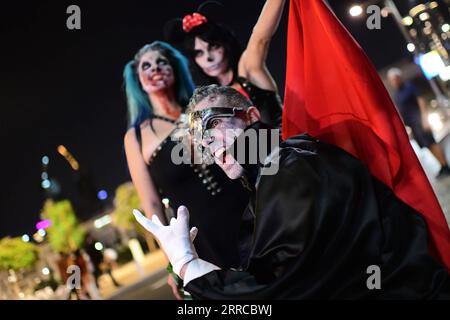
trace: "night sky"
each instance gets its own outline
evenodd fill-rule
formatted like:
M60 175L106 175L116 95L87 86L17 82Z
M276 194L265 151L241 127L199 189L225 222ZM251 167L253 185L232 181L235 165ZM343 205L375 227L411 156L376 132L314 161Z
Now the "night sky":
M45 197L41 185L41 159L44 154L50 156L49 175L60 183L64 196L77 204L79 200L74 173L67 162L56 151L56 147L61 144L65 145L90 175L97 190L104 189L111 195L119 184L129 180L123 146L123 138L126 128L126 109L121 76L123 66L142 45L162 38L162 26L169 19L193 12L202 1L173 0L157 1L40 1L3 4L0 16L1 57L0 62L0 131L2 140L1 157L0 237L8 235L15 236L33 232ZM348 5L354 1L335 0L330 2L337 14L366 51L378 69L408 56L403 39L391 19L382 19L382 30L368 31L362 19L352 19L347 15ZM238 32L241 41L244 45L264 3L260 1L224 0L226 5L220 22L226 23ZM284 87L285 49L287 13L286 9L281 26L272 43L268 64L282 92ZM66 8L72 4L80 5L82 17L82 30L71 31L66 28ZM93 212L79 211L80 219L88 218Z

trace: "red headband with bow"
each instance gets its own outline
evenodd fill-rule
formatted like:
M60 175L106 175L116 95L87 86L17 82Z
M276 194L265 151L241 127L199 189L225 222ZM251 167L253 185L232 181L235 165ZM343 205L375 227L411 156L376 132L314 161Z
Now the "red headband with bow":
M201 14L199 13L194 13L191 15L187 15L183 18L182 25L183 30L187 33L191 31L194 27L201 25L207 22L207 18Z

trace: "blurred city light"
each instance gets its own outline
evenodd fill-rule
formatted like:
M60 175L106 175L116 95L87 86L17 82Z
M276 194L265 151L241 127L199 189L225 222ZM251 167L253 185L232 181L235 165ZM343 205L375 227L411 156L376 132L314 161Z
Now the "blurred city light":
M390 9L386 7L382 8L381 13L381 15L383 18L387 18L388 17L390 13Z
M445 82L445 81L449 81L450 79L450 66L446 66L439 74L439 76L441 79L441 80Z
M412 25L414 21L412 17L411 16L407 16L403 18L402 21L404 25L408 26Z
M142 262L144 259L144 254L141 246L138 240L136 239L130 239L128 243L130 250L131 251L134 258L138 263L142 263Z
M96 242L95 245L95 249L99 251L103 250L104 246L103 245L101 242Z
M25 234L22 236L22 241L27 242L31 241L30 240L30 239L29 235Z
M61 145L57 147L57 151L68 161L73 170L77 171L79 169L79 165L75 158L73 156L67 149L65 146Z
M43 180L48 180L48 173L46 172L42 172L41 177Z
M106 200L108 197L108 195L106 191L104 190L100 190L97 195L98 199L102 200Z
M40 229L39 228L38 233L41 237L44 237L46 235L46 231L44 229Z
M427 79L431 79L434 77L438 76L441 72L445 71L446 66L442 59L437 51L433 50L425 54L419 55L418 61L415 62L418 63L422 69Z
M444 33L449 32L450 30L450 24L446 23L447 24L443 24L441 28Z
M433 112L428 115L428 121L432 129L439 131L440 130L443 128L443 123L439 114L435 112Z
M37 232L33 234L33 238L36 242L40 243L44 240L43 236L42 236Z
M94 223L95 228L99 229L103 227L112 222L111 216L109 215L104 215L106 216L102 216L102 217L95 220Z
M47 180L43 180L41 183L41 187L44 189L46 189L50 188L51 184L50 180L46 179Z
M49 275L50 273L50 272L49 268L45 267L41 270L41 271L43 275Z
M419 19L422 21L425 21L429 19L430 17L430 15L426 12L424 12L419 15Z
M41 162L42 160L42 164L44 165L48 165L49 163L49 157L47 156L43 156Z
M349 10L349 12L352 17L356 17L361 15L363 13L363 9L362 6L359 5L356 5L352 6Z
M62 155L65 156L68 152L65 146L61 145L57 147L57 151Z
M434 9L438 7L439 6L437 2L435 1L431 1L433 2L429 3L429 7L432 9Z
M415 16L421 12L426 10L427 7L423 4L420 4L418 5L409 10L410 15L414 17Z
M412 53L413 52L415 51L415 45L412 43L408 43L407 46L407 50Z
M46 220L42 220L36 223L36 228L37 230L41 229L45 229L49 227L50 227L51 223L51 221L47 219Z

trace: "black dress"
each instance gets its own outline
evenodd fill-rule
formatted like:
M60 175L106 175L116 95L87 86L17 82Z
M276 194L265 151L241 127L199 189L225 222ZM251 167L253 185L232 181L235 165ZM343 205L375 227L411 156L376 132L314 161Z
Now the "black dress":
M282 115L282 103L280 98L277 92L268 90L262 89L258 87L252 83L247 79L243 77L238 77L236 80L252 102L256 106L259 111L261 115L261 122L275 128L281 127Z
M203 165L180 164L176 166L171 159L171 151L177 143L169 136L160 145L154 153L149 162L148 169L161 198L169 199L170 206L175 211L181 205L187 206L190 213L190 225L198 227L199 231L194 243L199 257L212 262L219 266L236 267L240 265L238 246L239 228L242 214L246 207L249 195L238 180L232 180L228 178L220 167L214 164L209 166Z

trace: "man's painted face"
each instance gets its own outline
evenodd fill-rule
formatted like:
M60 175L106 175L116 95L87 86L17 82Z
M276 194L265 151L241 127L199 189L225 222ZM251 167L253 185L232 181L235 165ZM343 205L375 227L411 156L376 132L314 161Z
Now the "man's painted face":
M172 87L175 81L173 69L169 62L167 58L158 51L152 50L143 54L139 62L138 69L138 73L141 85L144 91L148 93L152 93Z
M202 40L196 36L194 48L195 52L194 57L195 57L195 61L205 74L211 77L216 77L228 71L228 62L225 56L224 49L222 46L214 45Z
M246 126L246 122L240 114L245 113L245 111L238 111L235 116L228 114L228 116L221 116L211 117L208 122L208 126L206 131L200 130L200 133L198 130L201 125L197 122L191 121L191 128L194 129L193 135L201 135L201 145L208 150L206 151L213 156L216 163L218 165L222 168L229 178L236 179L243 175L244 171L242 167L233 157L229 152L226 152L233 144L238 136L242 133ZM213 103L215 106L211 106L211 102L207 97L197 104L194 111L201 111L208 112L221 104ZM198 122L202 120L197 118ZM229 110L233 110L232 108L228 108Z

